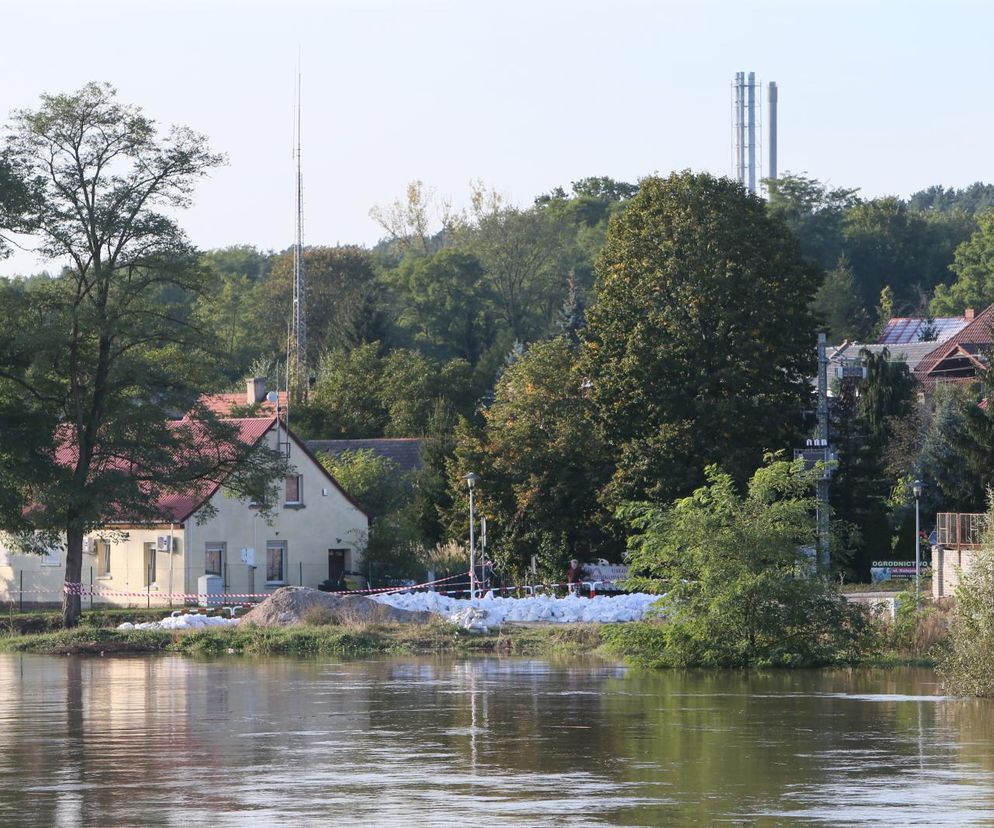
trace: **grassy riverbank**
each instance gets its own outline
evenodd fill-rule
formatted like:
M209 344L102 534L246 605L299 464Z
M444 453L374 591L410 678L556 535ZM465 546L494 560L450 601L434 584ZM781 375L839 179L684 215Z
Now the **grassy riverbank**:
M157 630L123 630L82 627L73 630L0 636L0 651L51 654L104 654L168 652L196 655L284 655L307 656L323 655L354 656L378 654L493 654L556 657L574 657L582 655L608 655L601 627L592 625L546 626L506 626L500 631L483 634L468 632L443 620L423 625L360 624L265 628L250 626L177 632Z
M616 625L575 624L565 625L509 625L488 633L472 633L440 619L424 625L360 622L265 628L252 625L184 631L144 630L119 630L114 627L126 617L133 621L158 620L164 612L152 610L147 618L133 610L111 611L84 614L84 623L74 630L57 630L58 616L54 613L37 613L0 617L0 651L51 654L117 654L163 652L210 656L223 655L359 656L377 654L415 655L422 654L487 654L537 656L546 658L592 656L653 668L672 666L666 656L666 625L660 622L639 622ZM916 613L910 603L894 622L877 622L874 646L849 663L878 666L932 665L944 642L947 625L944 608L930 606Z

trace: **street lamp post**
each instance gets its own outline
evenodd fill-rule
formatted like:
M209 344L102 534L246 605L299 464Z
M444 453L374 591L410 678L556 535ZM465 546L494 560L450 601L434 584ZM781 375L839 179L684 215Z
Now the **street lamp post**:
M478 477L475 473L469 472L465 478L469 489L470 549L470 599L475 598L475 520L474 487Z
M920 584L921 568L920 520L919 503L924 487L922 481L916 479L912 485L912 490L915 500L915 578L916 600L916 609L920 608L921 596Z

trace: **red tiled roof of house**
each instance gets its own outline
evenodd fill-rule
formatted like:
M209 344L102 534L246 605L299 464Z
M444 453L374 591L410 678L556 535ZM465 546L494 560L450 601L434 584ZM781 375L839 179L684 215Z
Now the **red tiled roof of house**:
M935 375L935 369L946 359L957 352L969 356L974 363L980 363L975 355L984 350L984 346L994 345L994 303L977 316L967 325L933 350L919 363L915 370L915 374L925 387L932 387L942 378ZM964 381L964 378L953 378L949 381Z
M155 509L166 522L182 523L216 493L223 483L223 479L215 480L205 479L196 484L186 493L174 492L161 495ZM248 446L256 446L272 428L276 421L275 417L228 419L224 421L237 427L237 441ZM129 461L121 457L95 455L93 462L95 472L115 471L130 472L134 469ZM56 460L60 465L69 466L74 464L78 456L76 446L68 441L61 441L56 453ZM170 427L174 429L194 429L193 438L199 442L198 437L203 437L203 433L197 434L198 428L191 420L185 419L170 422ZM201 447L210 447L202 442Z
M201 395L200 403L217 416L229 417L234 410L248 408L249 404L245 393L241 392ZM256 416L275 416L277 406L265 399L253 406L257 412ZM279 394L279 406L281 411L285 411L287 406L287 394L282 390Z

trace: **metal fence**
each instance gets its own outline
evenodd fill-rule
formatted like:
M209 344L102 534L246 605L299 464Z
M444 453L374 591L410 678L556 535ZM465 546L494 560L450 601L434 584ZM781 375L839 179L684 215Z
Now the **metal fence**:
M987 526L987 515L983 513L938 513L936 532L938 544L945 547L962 548L980 547L984 532Z

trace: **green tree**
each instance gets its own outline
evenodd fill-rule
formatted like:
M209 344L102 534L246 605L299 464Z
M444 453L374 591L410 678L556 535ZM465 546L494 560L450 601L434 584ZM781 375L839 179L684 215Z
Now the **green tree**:
M30 183L25 180L24 172L14 160L6 153L1 153L0 158L0 259L10 254L8 234L13 231L26 229L24 224L25 214L29 211L32 194Z
M832 506L837 518L858 530L858 540L854 543L850 560L834 562L837 568L844 569L850 580L867 581L873 558L887 558L890 552L895 518L891 506L893 479L887 475L885 457L896 424L913 413L915 381L904 362L891 360L889 351L885 349L877 355L865 350L859 355L868 373L861 382L842 381L833 411L832 431L838 451L838 465L831 488Z
M350 351L336 350L327 352L320 361L315 386L306 405L297 407L297 427L300 433L310 438L361 438L382 436L389 417L380 397L379 388L383 367L379 342L362 344Z
M462 360L452 360L441 364L415 351L398 349L385 356L379 386L379 397L387 413L387 422L384 429L385 436L402 437L424 436L429 429L430 420L439 400L447 400L457 412L467 416L471 413L476 397L472 373L468 363Z
M864 655L868 640L868 623L862 612L838 595L828 580L806 576L812 565L801 549L815 542L813 483L820 470L805 471L803 461L777 461L756 470L744 495L739 494L733 478L713 465L707 468L705 485L668 507L638 502L621 507L618 515L631 529L628 559L631 569L640 575L629 582L630 587L663 593L663 648L653 659L669 665L717 667L808 666L855 662Z
M994 208L994 185L976 182L962 189L933 186L913 194L908 199L909 209L919 212L932 213L944 213L961 212L970 215L978 215Z
M518 574L524 572L534 554L545 574L560 578L571 558L618 557L620 550L609 519L598 502L597 493L610 474L609 456L598 437L591 415L591 405L584 377L577 368L575 352L565 337L534 345L501 375L493 402L483 413L483 426L476 429L464 420L456 433L455 457L450 464L450 479L454 505L453 524L461 531L464 525L466 488L463 477L470 470L481 476L477 487L479 511L488 518L488 532L492 540L488 550L501 571Z
M319 460L345 490L361 504L371 516L370 524L364 556L365 563L377 582L395 578L420 577L424 571L424 548L419 535L413 499L412 479L397 463L370 450L344 451L339 455L321 454Z
M846 212L844 228L845 250L867 308L886 284L894 290L896 306L903 311L915 309L921 294L928 294L948 278L948 269L956 246L972 233L972 220L955 215L926 215L910 211L902 200L891 197L858 203Z
M8 155L39 185L28 220L43 255L66 264L60 276L19 297L4 296L0 342L0 396L24 416L35 406L59 426L55 438L63 461L28 489L31 508L23 540L43 537L66 544L66 583L80 582L84 533L111 520L163 520L155 511L160 494L191 490L201 481L225 479L234 491L266 502L265 492L287 468L278 452L252 451L238 441L234 429L192 406L214 377L215 357L209 332L198 331L189 318L192 297L203 289L204 272L172 214L189 203L194 182L222 161L199 134L175 126L164 139L138 107L120 104L111 86L91 84L71 95L43 96L39 110L15 112L7 144ZM80 596L66 593L62 616L67 627L78 623ZM176 412L192 410L192 417L178 426L169 422Z
M856 285L854 275L848 262L843 256L832 270L827 273L824 281L815 295L813 306L815 313L823 320L827 327L827 332L831 341L839 342L843 340L864 341L871 329L872 325Z
M834 267L845 253L844 228L846 213L859 202L857 195L859 189L829 188L818 180L801 175L787 173L775 179L769 179L765 181L769 195L768 210L771 216L784 222L797 237L803 254L828 269Z
M412 344L429 355L440 358L460 358L475 366L485 352L494 345L497 333L495 299L484 279L483 267L472 252L444 249L433 255L409 256L394 270L389 272L386 278L394 294L398 326Z
M483 267L483 284L493 297L499 318L509 330L514 339L528 343L546 334L565 295L568 269L563 262L564 246L569 242L562 223L556 217L536 210L521 210L504 206L497 197L479 190L474 193L475 224L466 226L457 236L459 247L475 255Z
M584 336L584 373L590 380L593 403L601 433L615 456L616 470L608 495L616 502L628 499L670 500L700 485L704 466L719 461L736 479L746 481L767 450L792 445L799 435L803 409L810 408L810 377L815 371L815 323L809 307L819 281L818 269L802 258L788 229L767 215L764 203L731 181L687 172L664 178L646 178L626 210L613 220L598 266L597 302L590 310Z
M951 285L938 285L929 310L936 315L949 315L960 314L967 308L983 309L994 302L994 211L979 215L977 231L956 248L953 261L949 268L956 277Z
M349 349L372 342L386 343L392 329L386 317L386 296L374 268L371 253L354 245L335 247L307 247L305 251L308 363L315 366L322 351L330 349ZM293 256L291 250L274 258L270 275L260 282L255 297L260 313L257 334L270 348L269 353L284 353L286 348L287 326L291 313L293 286Z

